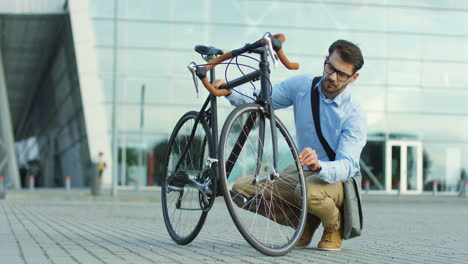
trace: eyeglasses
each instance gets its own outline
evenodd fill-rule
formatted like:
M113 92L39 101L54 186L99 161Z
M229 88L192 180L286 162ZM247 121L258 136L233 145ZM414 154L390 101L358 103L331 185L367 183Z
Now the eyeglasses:
M329 75L331 75L336 72L338 80L344 82L348 80L348 79L353 76L338 70L331 64L327 61L325 61L324 64L324 71Z

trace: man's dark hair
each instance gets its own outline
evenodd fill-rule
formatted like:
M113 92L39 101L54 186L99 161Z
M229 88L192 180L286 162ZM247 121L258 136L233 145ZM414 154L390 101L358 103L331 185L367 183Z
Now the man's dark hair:
M335 50L336 50L344 61L348 63L353 64L354 68L354 72L356 72L360 69L361 69L364 63L364 60L361 51L359 47L353 43L345 40L340 39L331 44L328 51L329 51L329 55L330 57Z

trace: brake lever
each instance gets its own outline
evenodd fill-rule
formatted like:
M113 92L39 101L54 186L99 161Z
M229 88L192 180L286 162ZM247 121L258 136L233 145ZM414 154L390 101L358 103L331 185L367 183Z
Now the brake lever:
M196 66L195 62L191 62L187 67L190 72L191 72L192 76L196 91L197 95L197 98L199 98L198 80L198 77L196 76L197 64Z
M263 39L266 43L266 46L270 55L271 58L274 65L274 69L276 69L277 68L279 59L276 52L273 48L271 37L272 36L271 33L265 33L264 37L263 35Z

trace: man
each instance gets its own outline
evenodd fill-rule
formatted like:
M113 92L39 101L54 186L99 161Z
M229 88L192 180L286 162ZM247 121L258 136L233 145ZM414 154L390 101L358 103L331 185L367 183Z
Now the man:
M359 160L361 152L366 142L367 126L365 114L358 104L352 97L348 89L348 84L355 82L364 63L363 57L359 47L349 41L337 40L329 48L329 53L324 62L324 71L321 79L316 86L312 87L313 76L307 75L302 75L291 78L278 84L273 87L272 98L273 106L276 110L294 105L294 111L298 149L302 150L299 156L306 178L308 193L308 212L306 225L303 235L296 246L305 248L310 242L314 232L322 221L324 228L322 238L318 245L318 249L329 250L340 250L342 246L342 227L341 210L344 198L343 187L343 182L360 174ZM317 136L311 109L311 95L312 89L319 89L320 103L320 122L323 135L336 154L336 160L330 161ZM232 93L227 96L233 106L252 101L242 94L252 94L252 89L241 88L237 93ZM213 84L217 88L226 81L217 79Z
M466 195L466 190L465 183L466 183L468 179L467 180L466 172L464 168L461 169L460 179L458 185L458 189L459 191L458 196L461 197L465 197Z

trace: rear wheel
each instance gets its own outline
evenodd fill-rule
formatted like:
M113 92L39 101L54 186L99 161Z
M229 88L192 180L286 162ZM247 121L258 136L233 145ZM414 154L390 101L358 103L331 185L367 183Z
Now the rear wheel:
M162 184L161 193L163 214L166 227L172 239L177 243L183 245L190 243L199 233L204 223L208 211L214 200L213 190L214 182L213 172L209 165L205 164L210 152L211 141L208 136L208 127L204 122L199 122L192 137L193 130L197 118L198 112L188 112L179 120L174 129L169 141ZM176 167L180 162L180 167Z
M276 118L276 127L278 147L278 162L276 170L273 166L273 151L271 134L270 117L259 104L248 104L236 108L228 117L221 132L219 154L220 177L223 187L225 200L232 219L243 236L252 246L264 254L276 256L287 254L295 245L302 234L306 217L306 187L296 148L291 137L282 123Z

